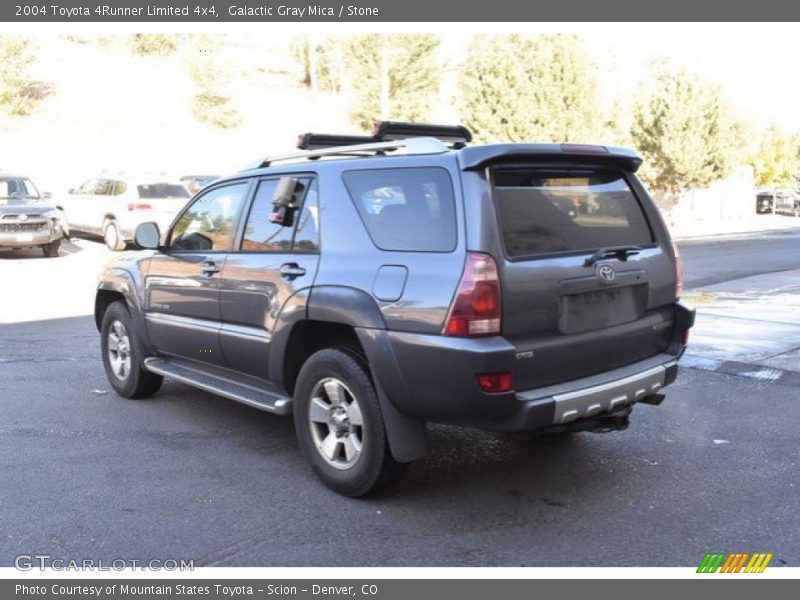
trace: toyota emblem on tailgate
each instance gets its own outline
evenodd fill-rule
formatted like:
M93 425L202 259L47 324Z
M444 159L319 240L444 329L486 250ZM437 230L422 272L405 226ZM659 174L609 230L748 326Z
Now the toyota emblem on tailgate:
M616 276L615 270L609 265L601 265L603 266L598 266L597 275L600 281L604 283L609 283L614 281Z

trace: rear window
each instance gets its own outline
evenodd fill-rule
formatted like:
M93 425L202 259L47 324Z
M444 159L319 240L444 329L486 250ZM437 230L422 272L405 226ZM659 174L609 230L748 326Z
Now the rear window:
M370 170L348 171L343 174L344 182L375 245L382 250L448 252L454 250L456 245L456 224L454 194L451 180L447 170L439 168L402 168Z
M629 245L649 245L655 241L639 202L621 173L602 170L546 169L510 167L494 169L493 173L495 193L506 251L508 257L518 257L565 252L588 251L603 247Z
M154 184L137 185L138 194L140 199L178 198L190 198L191 196L184 186L180 184L175 184L158 183Z

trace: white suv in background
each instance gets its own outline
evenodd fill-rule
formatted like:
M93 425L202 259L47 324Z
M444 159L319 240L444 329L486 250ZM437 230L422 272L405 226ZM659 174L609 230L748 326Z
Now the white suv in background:
M181 182L161 177L149 177L109 176L105 175L88 179L78 187L70 190L57 204L64 214L69 233L78 232L102 235L107 246L113 250L122 250L133 237L134 230L140 223L152 221L158 223L161 231L166 231L174 218L192 196Z

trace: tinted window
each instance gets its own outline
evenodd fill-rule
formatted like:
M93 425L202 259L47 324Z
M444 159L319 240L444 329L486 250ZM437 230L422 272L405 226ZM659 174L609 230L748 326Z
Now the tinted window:
M454 195L450 176L446 170L438 168L409 168L354 171L345 172L343 176L346 186L376 246L384 250L411 251L452 251L456 244L456 225Z
M180 198L190 198L190 194L182 184L155 183L151 184L137 185L138 194L140 199Z
M246 182L214 189L197 198L181 216L172 231L170 248L180 250L217 251L230 250L236 227L236 219L242 202L249 186Z
M306 178L300 178L289 209L293 212L292 224L286 227L269 221L273 208L273 197L278 183L278 179L260 181L244 232L241 249L245 251L277 252L302 251L317 251L318 245L316 220L318 216L316 197L316 182ZM293 246L293 236L297 227L296 238Z
M548 253L588 250L609 246L632 245L647 245L653 242L652 234L641 207L624 177L618 172L594 170L514 168L494 169L495 197L497 201L507 255L514 257Z
M319 218L318 189L316 179L311 184L309 189L306 195L300 215L297 220L296 230L294 239L293 250L300 252L319 252Z

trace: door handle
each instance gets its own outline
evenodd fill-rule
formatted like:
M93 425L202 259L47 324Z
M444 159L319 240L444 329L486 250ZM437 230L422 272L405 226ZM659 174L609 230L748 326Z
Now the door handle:
M281 276L290 279L290 280L304 275L306 274L306 269L300 266L296 263L286 263L280 266L280 272Z
M204 261L202 270L203 274L210 276L220 271L220 267L213 261Z

